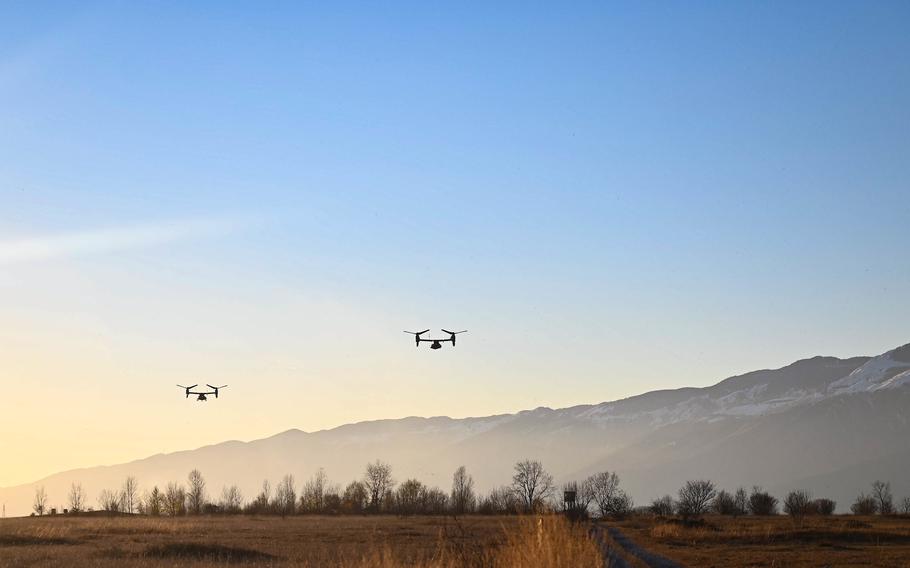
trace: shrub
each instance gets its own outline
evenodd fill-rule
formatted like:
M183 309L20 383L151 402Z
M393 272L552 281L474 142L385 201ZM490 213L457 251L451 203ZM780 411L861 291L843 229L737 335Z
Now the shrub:
M783 502L784 510L787 514L795 519L800 519L811 512L811 498L808 492L804 491L791 491L786 497Z
M777 506L779 501L774 497L757 486L753 488L749 498L748 505L749 511L752 515L763 516L775 515L778 514Z
M851 506L851 511L856 515L875 515L878 511L878 501L872 496L861 493L856 499L854 503Z
M611 513L613 517L621 518L626 516L632 512L634 505L631 495L620 489L611 502Z
M738 513L737 506L734 495L724 490L720 490L714 500L713 505L714 512L721 515L735 515Z
M508 514L513 514L521 511L521 506L516 496L509 487L502 487L492 490L489 494L481 499L478 505L478 512L485 515Z
M650 513L659 516L669 516L673 515L675 508L674 501L670 495L667 495L653 500L648 509Z
M829 516L833 514L836 508L836 502L830 499L824 498L819 498L812 501L811 506L812 513L815 514L825 516Z

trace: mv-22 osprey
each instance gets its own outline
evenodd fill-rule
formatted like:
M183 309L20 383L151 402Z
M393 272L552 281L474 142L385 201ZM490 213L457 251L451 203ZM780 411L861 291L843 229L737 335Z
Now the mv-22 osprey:
M214 395L217 400L219 391L219 390L227 387L229 385L215 386L207 384L205 385L214 390L210 392L194 392L191 390L199 385L195 384L189 387L177 384L177 386L185 390L186 397L187 399L191 395L197 396L197 401L207 401L207 395Z
M456 334L464 333L468 330L457 331L459 332L452 332L444 329L440 330L450 335L450 338L438 339L422 338L421 335L430 331L429 329L419 332L414 332L406 331L404 332L415 336L415 344L418 348L421 342L431 342L430 348L436 350L441 348L443 342L451 342L454 348L456 340Z

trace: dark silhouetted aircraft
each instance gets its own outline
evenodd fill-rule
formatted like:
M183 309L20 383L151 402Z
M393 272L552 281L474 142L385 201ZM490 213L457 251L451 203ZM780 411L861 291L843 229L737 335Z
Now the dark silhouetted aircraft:
M206 395L214 395L217 400L220 388L221 389L225 388L229 385L224 385L216 387L212 385L206 384L209 388L214 389L210 392L194 392L190 389L196 388L197 384L188 387L178 384L177 386L181 388L185 389L186 399L191 395L197 395L197 401L204 401L208 400Z
M456 340L456 335L468 331L466 330L455 332L442 329L441 331L450 335L450 338L440 339L436 339L422 338L421 335L428 332L429 329L419 332L414 332L406 331L404 332L415 336L415 345L419 347L420 342L431 342L430 348L436 350L442 347L441 342L451 342L454 348Z

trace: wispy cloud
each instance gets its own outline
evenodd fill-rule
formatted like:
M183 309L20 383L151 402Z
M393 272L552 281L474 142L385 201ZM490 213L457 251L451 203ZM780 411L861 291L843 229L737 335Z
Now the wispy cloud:
M217 219L190 219L125 226L0 241L0 266L5 265L81 255L107 253L161 245L182 241L213 237L226 234L246 224L243 220L221 218Z

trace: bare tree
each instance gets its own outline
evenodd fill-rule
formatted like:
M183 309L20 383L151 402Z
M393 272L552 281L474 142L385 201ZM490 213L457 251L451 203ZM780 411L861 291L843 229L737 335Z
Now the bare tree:
M451 495L451 506L453 514L458 515L473 512L476 505L476 497L474 493L474 481L472 476L467 473L465 466L460 466L453 475L453 481Z
M900 509L901 514L910 515L910 497L904 497L901 502Z
M725 490L721 490L717 494L713 501L712 506L714 512L720 515L736 515L737 512L735 499L734 495Z
M283 516L286 516L294 513L297 501L295 482L293 475L286 474L276 488L275 494L274 505L275 510Z
M521 510L522 504L512 488L503 486L498 489L494 489L490 492L489 499L495 513L517 513Z
M400 515L412 515L423 512L423 502L426 496L427 489L419 480L413 479L408 479L399 486L395 492L395 503L397 511Z
M624 514L631 506L631 498L619 487L620 481L618 475L614 472L604 471L592 475L586 481L590 485L593 497L593 501L597 507L601 517L614 516Z
M323 512L330 514L337 514L342 512L344 508L341 494L340 493L340 488L336 485L334 485L329 488L324 496L324 507Z
M421 497L421 511L423 514L438 515L442 515L446 513L449 508L449 497L447 493L438 488L426 488Z
M300 503L300 510L304 513L319 513L324 511L325 507L325 496L328 489L328 478L324 471L321 467L304 485L301 492Z
M714 483L709 480L696 480L694 481L687 481L684 486L680 488L678 495L678 502L677 511L684 518L697 517L707 512L716 494Z
M596 496L592 478L590 477L582 481L578 488L577 500L582 503L584 503L585 508L589 509L592 504L596 502Z
M872 485L872 497L876 500L878 513L882 515L889 515L894 512L893 499L890 486L890 482L875 481Z
M341 501L342 508L349 512L359 513L364 511L368 505L369 495L365 485L360 481L352 481L345 489Z
M47 508L47 495L44 486L40 486L36 488L33 503L33 509L34 513L40 516L44 514Z
M734 516L738 516L747 514L749 507L749 500L745 488L739 487L734 494L734 505L735 509Z
M138 484L136 478L132 476L128 476L125 480L122 488L123 506L124 512L131 514L135 512L136 506L138 502Z
M271 492L271 488L269 480L265 479L262 484L262 487L260 492L248 508L251 512L261 514L267 513L270 508Z
M152 516L158 516L161 514L163 497L156 484L151 491L146 495L145 512L146 514Z
M511 487L523 504L526 511L532 511L538 509L546 499L552 495L554 488L553 478L544 468L540 461L533 460L524 460L516 464Z
M118 513L122 511L123 505L123 496L121 492L114 490L108 490L106 489L101 491L98 497L98 502L100 509L109 513Z
M223 487L220 505L224 512L230 514L235 514L241 511L243 503L243 498L240 490L235 484L230 486Z
M181 516L186 514L186 490L176 482L169 482L166 488L163 504L164 512L169 516Z
M374 512L379 512L384 498L388 492L390 492L394 484L392 476L392 467L388 464L377 460L375 463L367 464L363 482L369 496L369 508Z
M74 513L78 513L83 511L85 504L85 493L81 484L81 483L72 482L68 497L69 510Z
M186 493L188 511L192 514L197 515L201 514L206 503L206 484L201 472L197 469L193 469L188 475L188 489Z

